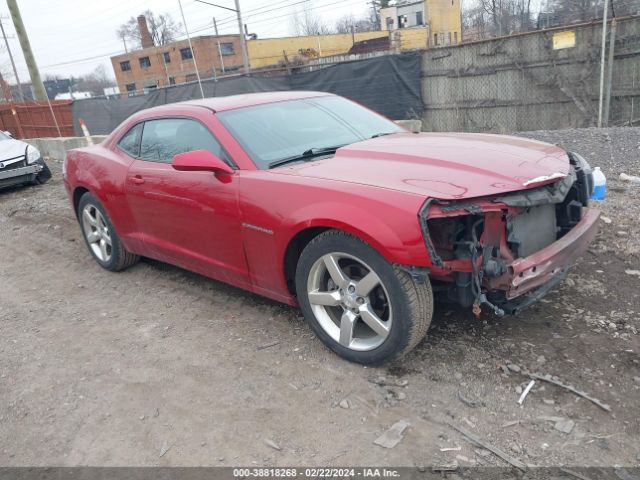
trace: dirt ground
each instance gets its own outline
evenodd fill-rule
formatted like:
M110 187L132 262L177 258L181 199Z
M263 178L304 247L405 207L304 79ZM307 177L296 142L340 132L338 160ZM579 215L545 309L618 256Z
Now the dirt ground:
M519 317L473 319L472 312L438 304L428 337L408 356L385 368L367 368L342 361L319 342L293 309L159 262L144 261L124 273L113 274L100 269L86 250L62 185L59 161L50 160L55 179L45 186L14 189L0 193L0 465L283 465L505 465L489 451L471 444L450 425L462 427L524 463L542 466L637 466L640 462L640 274L640 186L618 180L620 172L640 175L640 129L609 129L523 133L579 151L594 165L600 165L609 178L609 198L601 205L605 216L598 239L561 288ZM521 373L525 370L553 375L611 406L611 413L556 385L537 381L521 408L516 401L530 380ZM411 423L400 443L390 450L374 444L375 439L401 419Z

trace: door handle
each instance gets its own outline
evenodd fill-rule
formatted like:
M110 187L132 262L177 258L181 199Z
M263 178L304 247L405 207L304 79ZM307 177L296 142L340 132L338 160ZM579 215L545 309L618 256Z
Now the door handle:
M135 175L137 176L130 177L131 182L137 185L140 185L145 183L145 180L139 175Z

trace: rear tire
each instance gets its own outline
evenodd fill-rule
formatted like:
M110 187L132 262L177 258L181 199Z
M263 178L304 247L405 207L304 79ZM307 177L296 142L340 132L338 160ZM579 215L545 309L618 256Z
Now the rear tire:
M100 266L110 271L122 271L138 262L139 256L129 252L125 249L106 211L99 200L91 192L86 192L81 198L78 205L78 218L85 242L93 257Z
M340 231L331 230L316 236L304 249L297 264L296 275L296 288L298 301L305 318L318 336L330 349L349 361L370 365L382 364L400 357L413 349L426 335L433 313L433 302L432 291L428 278L420 285L412 276L399 266L390 264L373 248L355 237Z

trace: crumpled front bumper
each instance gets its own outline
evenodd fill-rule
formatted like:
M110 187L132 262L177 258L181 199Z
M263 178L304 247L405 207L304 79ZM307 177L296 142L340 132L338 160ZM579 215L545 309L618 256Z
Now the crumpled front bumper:
M34 181L39 172L45 167L38 163L32 164L24 167L0 170L0 188L11 186Z
M598 220L600 216L600 210L585 208L582 220L570 231L563 237L547 247L527 257L515 260L509 267L509 284L503 286L507 299L513 299L538 288L542 288L545 284L554 283L555 278L562 278L568 269L581 255L585 253L598 232Z

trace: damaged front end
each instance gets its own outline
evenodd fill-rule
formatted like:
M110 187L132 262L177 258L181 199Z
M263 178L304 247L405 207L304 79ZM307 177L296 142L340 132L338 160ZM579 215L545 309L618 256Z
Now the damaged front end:
M569 154L571 168L570 174L559 180L539 187L494 197L460 201L429 200L424 204L419 215L425 241L432 263L429 274L435 290L445 294L447 298L473 310L478 317L484 304L498 315L517 314L544 296L566 277L568 270L578 257L584 253L596 235L599 211L587 208L593 188L590 166L579 155Z

